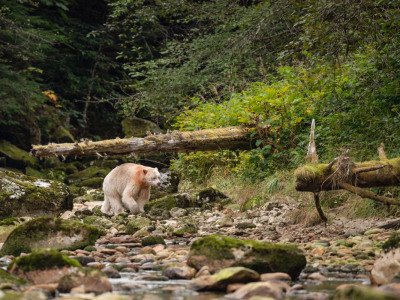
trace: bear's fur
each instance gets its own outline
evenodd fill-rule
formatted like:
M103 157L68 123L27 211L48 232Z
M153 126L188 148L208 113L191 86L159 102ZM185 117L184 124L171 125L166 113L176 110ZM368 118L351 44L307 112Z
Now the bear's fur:
M104 213L110 215L115 215L124 212L126 208L127 210L134 214L138 214L140 212L144 212L144 206L150 197L150 190L151 186L156 186L160 185L160 174L157 168L153 168L131 163L125 163L113 169L105 178L103 182L104 200L101 210Z

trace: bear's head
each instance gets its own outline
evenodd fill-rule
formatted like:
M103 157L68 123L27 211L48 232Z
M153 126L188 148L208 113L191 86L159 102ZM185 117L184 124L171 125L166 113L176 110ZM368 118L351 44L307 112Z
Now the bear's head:
M143 169L144 176L144 180L148 185L153 186L159 186L161 183L160 174L157 168L152 168L148 167L150 168Z

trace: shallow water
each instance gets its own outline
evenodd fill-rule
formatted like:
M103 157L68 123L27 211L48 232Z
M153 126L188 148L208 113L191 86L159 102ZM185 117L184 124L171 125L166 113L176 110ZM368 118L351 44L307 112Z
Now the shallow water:
M203 292L199 293L190 289L188 280L163 280L160 271L142 271L138 273L121 273L122 278L114 279L110 279L115 292L132 296L134 300L188 300L193 299L200 300L223 299L224 293ZM320 282L305 280L300 280L294 284L299 283L303 285L304 290L295 291L285 299L295 300L298 299L312 299L313 293L325 293L329 295L333 294L337 286L348 283L369 284L369 280L365 278L359 279L353 277L349 274L337 273L331 273L326 280ZM143 280L144 275L155 278L160 277L161 280Z

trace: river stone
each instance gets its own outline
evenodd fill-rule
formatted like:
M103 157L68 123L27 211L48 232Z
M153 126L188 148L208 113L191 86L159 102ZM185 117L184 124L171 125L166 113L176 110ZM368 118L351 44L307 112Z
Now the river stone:
M241 267L229 267L231 268L226 268L219 271L213 275L197 277L191 281L191 287L196 290L202 291L209 290L225 291L226 287L230 284L237 283L245 283L249 282L258 281L260 277L258 273L253 270L247 268Z
M82 293L93 293L100 294L112 291L112 287L107 277L104 273L99 270L91 268L80 268L75 271L71 273L66 275L60 279L58 285L57 290L63 293L68 293L73 289L78 287L82 287Z
M379 258L375 261L373 267L371 271L371 281L376 284L380 285L387 284L391 283L393 279L396 275L400 273L400 247L387 253L385 253Z
M185 264L172 264L168 266L163 270L163 275L169 278L170 279L192 279L196 274L196 269L190 267Z
M226 267L241 266L252 269L260 273L281 272L289 274L292 279L296 279L306 264L306 258L302 251L294 245L269 243L251 240L243 240L235 238L218 235L212 235L198 239L192 244L187 261L188 265L198 270L205 265L209 266L211 273Z
M255 282L249 283L243 286L238 289L233 293L226 296L226 298L231 299L253 299L258 296L267 297L271 297L277 300L284 299L286 293L290 290L290 286L286 282L274 281L269 281L265 282Z
M30 216L56 214L72 208L72 201L68 187L64 183L48 180L40 179L0 168L0 217L21 216Z
M41 217L29 221L19 226L13 230L6 240L0 252L0 255L12 255L16 256L23 252L30 252L35 249L52 248L60 250L65 249L69 250L82 249L89 245L93 245L96 241L104 232L97 228L77 221L67 220L63 220L58 218L48 217Z
M333 300L347 300L351 299L374 300L394 300L399 298L392 294L375 288L364 286L357 285L353 284L344 284L337 287Z

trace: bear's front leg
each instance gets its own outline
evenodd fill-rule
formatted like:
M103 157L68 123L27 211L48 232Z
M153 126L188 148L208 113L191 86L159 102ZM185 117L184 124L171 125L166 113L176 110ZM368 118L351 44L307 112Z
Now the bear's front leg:
M132 193L132 189L130 188L126 188L123 193L122 198L122 202L125 207L126 208L133 214L138 214L140 210L138 205L135 199L133 198Z
M137 198L137 202L139 209L140 212L143 213L144 213L144 205L149 201L150 195L150 188L149 186L147 187L142 188L138 194Z

